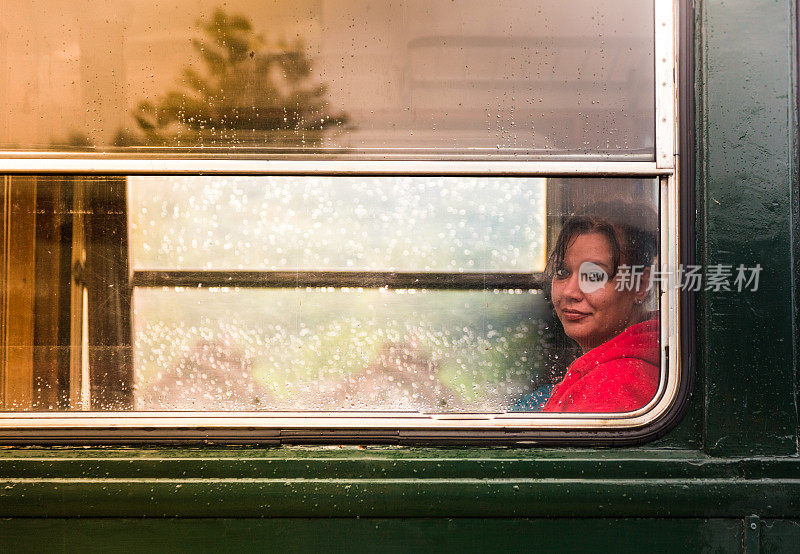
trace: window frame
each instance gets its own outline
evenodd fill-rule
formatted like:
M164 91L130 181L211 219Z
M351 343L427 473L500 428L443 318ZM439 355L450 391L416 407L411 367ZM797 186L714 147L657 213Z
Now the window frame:
M49 443L91 442L186 441L337 443L354 442L433 444L500 444L581 443L604 444L637 443L667 431L684 413L694 375L689 363L684 363L691 299L668 287L659 304L662 369L657 395L644 407L633 412L604 414L480 413L427 414L406 412L0 412L0 442ZM678 23L685 30L687 6L680 0L654 0L655 117L654 161L616 161L588 160L562 161L418 160L382 160L312 159L267 159L160 156L153 157L65 152L0 152L0 174L63 174L96 176L165 175L429 176L612 177L649 177L658 179L660 202L661 270L673 268L686 259L687 241L686 209L692 204L683 175L679 186L678 147L687 152L689 140L676 141L680 127L677 119L679 69L681 81L691 79L678 55ZM523 277L498 273L500 282L517 283ZM384 279L398 278L394 272L385 272Z

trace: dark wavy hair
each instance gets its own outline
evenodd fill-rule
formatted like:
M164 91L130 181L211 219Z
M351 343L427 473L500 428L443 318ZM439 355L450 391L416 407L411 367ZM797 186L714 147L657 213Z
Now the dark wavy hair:
M646 204L616 200L596 203L583 209L569 217L564 224L546 264L545 273L549 282L563 264L567 249L579 235L590 233L597 233L606 237L612 249L612 273L609 278L615 277L621 264L633 266L650 266L656 257L658 248L658 215L652 207Z

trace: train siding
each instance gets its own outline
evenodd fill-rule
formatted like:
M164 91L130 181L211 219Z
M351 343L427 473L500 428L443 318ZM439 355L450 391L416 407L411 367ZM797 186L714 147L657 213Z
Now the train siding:
M738 522L729 520L629 519L552 520L512 519L370 519L350 520L300 519L292 518L276 520L226 519L182 520L35 520L15 521L9 532L21 547L39 548L40 543L32 538L44 534L54 537L65 550L81 549L86 543L86 537L93 537L99 548L118 552L167 551L185 551L187 543L194 545L193 552L219 552L219 537L225 537L225 548L234 551L255 551L374 552L379 544L381 552L475 552L498 551L514 552L530 550L604 552L636 551L659 552L695 552L713 546L729 553L739 548L744 533Z
M533 548L596 551L652 550L779 552L796 551L800 542L800 458L798 454L796 323L793 302L798 271L792 260L798 246L794 1L752 0L733 3L711 0L696 3L697 260L702 264L762 264L761 289L755 293L700 293L697 316L697 384L688 414L675 430L660 440L636 448L572 449L341 447L0 448L0 550L192 551L306 549L341 551L407 550L476 551Z
M262 449L117 449L106 451L25 451L3 456L0 466L0 518L143 517L378 517L508 517L609 517L742 518L754 514L763 519L799 519L800 511L800 460L788 458L717 458L696 452L631 450L581 450L473 449L466 451L412 448L343 448L286 447Z
M792 292L794 269L791 263L794 225L792 204L796 188L795 119L793 52L794 37L793 3L762 0L743 2L704 1L700 9L697 89L699 102L698 127L700 154L698 208L702 217L697 232L701 252L698 258L706 264L762 265L762 285L756 293L702 293L698 302L698 366L704 377L704 389L695 391L705 406L704 450L719 456L792 455L797 453L798 428Z

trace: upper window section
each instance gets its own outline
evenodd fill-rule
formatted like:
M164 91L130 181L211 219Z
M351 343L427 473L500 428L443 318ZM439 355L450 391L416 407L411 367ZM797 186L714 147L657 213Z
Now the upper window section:
M545 251L545 178L453 177L380 177L230 176L211 179L200 176L130 177L128 191L131 216L131 257L134 270L332 270L473 272L478 271L543 271Z
M510 0L501 6L477 0L442 2L403 0L388 2L313 0L176 0L157 2L134 0L0 0L0 100L6 108L0 115L0 149L8 151L64 151L154 154L271 156L317 154L354 158L469 158L654 160L655 127L654 18L652 3L635 0L573 0L568 7L556 0Z

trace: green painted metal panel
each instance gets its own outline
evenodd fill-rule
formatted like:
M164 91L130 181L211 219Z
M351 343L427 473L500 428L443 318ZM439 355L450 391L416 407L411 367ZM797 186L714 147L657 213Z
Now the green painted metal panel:
M742 518L753 513L775 518L800 517L800 458L719 459L694 452L615 450L598 451L454 450L391 448L356 449L284 448L265 449L177 450L7 450L0 455L0 517L484 517L488 514L498 517L711 517Z
M796 452L798 419L795 401L795 374L793 350L792 270L791 266L793 165L794 110L792 57L793 39L791 15L793 1L751 0L746 2L702 1L698 68L700 156L699 176L701 185L698 201L703 227L697 231L702 247L699 258L705 264L762 265L760 289L755 293L703 292L700 298L702 354L700 361L705 375L706 450L717 455L790 454Z
M105 480L48 480L3 482L8 494L3 495L0 516L5 517L458 517L480 517L490 513L498 517L738 517L755 511L770 517L800 517L800 482L781 483L770 480L743 481L731 480L670 480L640 479L625 481L583 479L439 480L400 479L390 480L351 479L344 481L327 479L299 480L180 480L138 481L109 479Z
M682 450L689 449L703 449L703 426L704 420L702 410L702 396L696 392L688 408L687 412L677 426L669 431L664 437L645 444L646 449L678 449ZM703 386L702 376L696 374L695 391L701 391Z
M776 554L790 552L800 552L800 520L765 520L761 522L760 546L762 554Z
M800 479L800 459L794 457L774 458L717 458L694 451L663 451L632 449L579 450L569 449L453 449L386 447L350 447L190 448L162 448L143 449L0 449L0 482L9 479L215 479L305 479L324 478L345 480L353 478L398 479L511 479L520 478L653 479L689 478L694 479Z
M372 519L350 520L337 519L281 519L277 520L235 519L158 520L108 519L0 520L0 547L10 547L17 551L54 552L76 552L83 551L125 553L158 552L348 552L536 552L650 552L659 553L712 551L733 552L741 548L741 520L595 519L548 520L536 519Z

